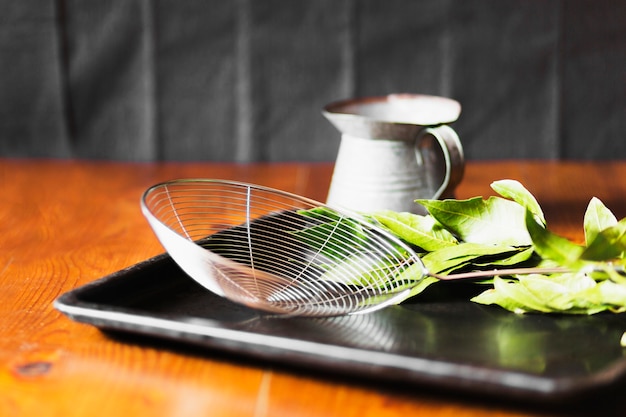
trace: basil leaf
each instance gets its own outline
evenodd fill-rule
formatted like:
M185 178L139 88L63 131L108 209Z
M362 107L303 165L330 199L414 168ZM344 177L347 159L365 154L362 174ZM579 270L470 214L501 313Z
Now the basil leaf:
M428 276L424 276L424 267L422 264L416 263L406 269L395 278L402 282L413 283L411 286L411 290L404 299L399 301L398 303L415 296L424 291L428 286L440 281L436 278Z
M424 291L427 287L439 281L437 278L426 276L416 285L413 286L405 299L399 301L401 302L417 295Z
M494 277L493 283L494 285L494 292L498 293L498 304L518 314L535 311L547 313L551 310L545 304L540 297L539 297L518 281L506 281L499 277ZM480 295L471 300L480 303Z
M613 226L617 224L617 219L609 209L597 198L593 197L590 201L584 215L584 231L586 244L590 245L598 234L605 229Z
M594 280L583 274L557 274L552 276L540 275L519 276L519 281L520 285L524 286L527 290L541 298L544 306L548 312L567 312L586 313L593 308L595 304L576 296L582 292L597 285Z
M554 274L550 276L540 275L519 276L519 281L506 281L498 277L494 278L494 288L486 291L473 298L472 301L483 304L496 304L508 310L519 314L528 313L543 313L594 314L611 308L610 301L621 302L618 295L614 300L604 297L603 292L595 281L584 274L578 273L576 274L561 274L556 279Z
M525 226L524 216L526 209L515 202L498 197L494 197L484 200L479 196L468 200L416 200L416 202L424 206L435 219L460 239L466 242L495 245L520 246L528 246L532 243Z
M457 239L431 216L425 216L404 212L400 213L387 210L371 214L371 216L384 226L391 232L406 242L421 248L426 251L435 251L442 248L457 245Z
M533 246L536 252L543 258L554 261L561 265L568 267L573 267L580 266L580 258L583 252L584 248L575 244L567 239L557 235L551 232L542 226L538 224L531 212L527 210L526 219L526 226L531 237Z
M290 232L314 250L319 251L330 259L335 261L339 261L351 255L354 247L350 242L365 242L368 238L364 232L361 224L357 221L342 215L331 209L323 207L319 207L308 210L301 210L297 213L317 221L318 223L312 226Z
M600 281L609 280L616 283L626 286L626 275L623 273L626 269L626 260L617 261L608 263L601 263L596 265L596 269L590 274L596 281ZM621 273L618 271L621 266Z
M519 182L515 180L500 180L492 183L491 188L503 197L511 199L532 212L543 225L546 225L545 217L542 210L535 197Z
M508 246L492 245L487 245L472 243L463 243L450 247L443 248L439 250L427 253L421 258L428 270L434 273L439 273L454 269L458 269L477 259L487 256L505 259L520 252L520 249Z
M498 291L495 287L484 291L470 300L471 301L479 304L488 305L497 305L507 310L518 314L522 314L527 312L524 304L518 302L513 298L509 297L506 292ZM494 277L493 282L500 280L502 279L498 277Z
M440 280L424 275L424 265L416 263L402 269L391 263L383 262L374 263L370 257L351 256L334 265L320 277L321 280L339 283L345 285L364 286L377 288L383 291L391 290L395 293L410 289L406 296L395 303L399 303L420 293L430 285Z
M581 259L596 261L608 261L617 258L623 258L626 251L626 218L612 226L607 228L593 235L593 240L590 242L581 255Z
M346 257L329 266L329 269L322 274L320 278L323 281L330 281L348 285L374 286L380 288L386 288L390 281L390 277L398 274L398 268L394 264L366 255L355 254Z
M604 281L597 284L596 289L599 299L597 300L597 304L602 303L610 306L611 310L615 312L622 312L626 311L626 285L621 284L617 284L611 281Z
M509 256L499 259L492 259L487 263L476 263L476 265L481 266L513 266L525 263L531 259L535 253L533 247L529 247L525 249L521 248L515 248L517 252L514 252Z

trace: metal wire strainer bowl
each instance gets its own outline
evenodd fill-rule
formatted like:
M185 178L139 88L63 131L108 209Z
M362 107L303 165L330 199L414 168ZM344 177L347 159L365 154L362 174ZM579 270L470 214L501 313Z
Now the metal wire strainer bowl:
M403 272L416 263L421 265L419 258L399 239L355 214L327 206L322 203L289 193L256 185L225 180L191 179L165 182L149 188L141 198L142 210L158 238L172 258L189 276L214 293L256 309L278 314L313 316L327 316L376 310L404 298L416 282L415 278L403 277Z

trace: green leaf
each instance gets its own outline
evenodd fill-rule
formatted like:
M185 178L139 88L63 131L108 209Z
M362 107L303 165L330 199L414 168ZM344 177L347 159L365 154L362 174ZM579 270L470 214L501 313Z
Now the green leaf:
M580 310L585 313L595 305L580 299L575 296L581 292L594 287L596 284L594 280L583 274L555 274L550 276L542 275L519 276L519 284L523 286L530 292L541 299L547 312L571 312Z
M424 265L420 263L415 263L403 269L399 268L392 264L384 263L373 263L371 258L365 257L352 256L343 260L324 273L320 278L321 280L335 282L346 285L365 286L395 293L410 289L404 298L396 301L397 304L420 293L432 284L439 281L438 279L425 275Z
M532 212L543 225L546 225L545 217L541 208L534 196L519 182L515 180L500 180L492 183L491 188L503 197L511 199Z
M531 244L530 237L526 229L524 217L526 209L515 202L498 197L494 197L484 200L479 196L468 200L416 200L416 202L424 206L435 219L460 239L466 242L494 245L521 246L527 246Z
M392 281L390 278L399 273L398 269L395 265L367 255L355 254L344 258L337 262L332 264L327 271L322 274L320 278L323 281L330 281L348 285L372 286L379 288L385 288Z
M582 259L594 261L609 261L618 258L623 258L626 251L626 219L623 220L594 234L593 238L584 251L581 256Z
M323 207L318 207L313 209L297 211L299 214L308 217L317 221L317 225L290 232L313 249L322 253L330 259L337 261L349 256L353 253L354 245L350 242L366 242L368 238L361 224L356 220L346 217L331 209Z
M575 267L580 265L580 258L583 252L584 248L575 244L563 237L556 235L537 223L532 213L527 210L526 221L526 225L529 233L532 239L532 243L535 250L542 258L554 261L558 264L567 267Z
M399 281L409 283L411 290L403 300L398 301L398 303L415 296L424 291L429 286L439 281L437 278L424 275L424 265L416 263L406 269L395 278Z
M593 196L588 205L584 217L584 231L586 244L590 245L598 234L605 229L613 226L617 224L617 219L609 209L597 198Z
M326 207L320 206L309 209L303 210L305 209L298 210L298 214L323 221L324 222L336 221L340 220L345 217L336 211Z
M485 305L497 305L509 311L519 314L527 312L524 305L517 302L513 299L509 297L504 293L493 288L491 288L484 291L470 300L473 302ZM494 277L494 281L501 278Z
M506 281L499 277L494 277L493 282L494 286L493 290L489 290L473 298L472 301L484 304L497 304L506 309L519 314L536 311L546 313L551 311L543 302L541 298L537 296L526 287L522 285L517 281Z
M588 315L597 313L611 308L610 301L621 302L621 294L614 296L605 297L604 293L596 282L584 274L578 273L576 274L564 274L519 276L519 281L505 281L498 277L494 277L494 288L486 291L473 298L472 301L483 304L495 304L515 313L547 313L580 314ZM612 308L620 308L618 305Z
M398 237L411 244L419 247L426 251L434 251L446 247L457 245L457 239L431 216L425 216L409 213L402 212L402 213L386 210L371 214L372 217Z
M601 263L596 263L594 270L589 274L597 281L601 281L610 280L621 285L626 286L626 259L621 259L621 260L609 262Z
M507 256L500 259L490 259L488 263L476 263L476 265L481 266L513 266L524 263L528 261L533 257L534 253L534 247L529 247L525 249L521 248L516 248L515 247L516 251Z
M501 259L505 259L520 252L519 248L497 245L486 245L474 243L463 243L450 247L443 248L426 254L421 258L428 270L434 273L439 273L453 269L457 269L475 260L486 256L491 257L497 257Z
M626 311L626 285L621 284L617 284L611 281L605 281L598 283L598 284L596 289L600 299L596 302L610 305L615 312L622 312Z

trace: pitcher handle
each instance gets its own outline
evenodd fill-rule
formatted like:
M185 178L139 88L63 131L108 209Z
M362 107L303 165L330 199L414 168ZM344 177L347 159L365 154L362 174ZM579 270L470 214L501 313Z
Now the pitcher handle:
M433 136L441 148L444 157L445 167L445 175L442 183L434 194L432 198L435 199L452 197L453 191L463 178L465 166L464 153L458 134L449 125L440 125L423 129L416 141L418 148L422 142L422 138L426 135Z

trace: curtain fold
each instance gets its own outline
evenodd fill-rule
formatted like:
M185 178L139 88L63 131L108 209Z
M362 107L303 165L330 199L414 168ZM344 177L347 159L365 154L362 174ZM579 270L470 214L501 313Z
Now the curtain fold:
M214 2L202 0L155 0L154 5L155 49L153 69L156 75L157 135L156 141L159 145L161 159L177 159L234 160L239 145L235 122L240 116L236 111L239 100L235 89L239 78L237 42L238 32L237 2L230 1Z
M153 43L154 43L151 0L61 0L65 14L60 32L64 34L64 45L67 57L66 67L68 124L71 132L72 156L87 158L142 160L153 160L158 154L155 136L155 105L153 63Z
M562 84L562 117L561 134L564 142L561 157L591 159L601 157L626 158L626 1L602 1L598 3L582 0L564 1L562 21L563 41L561 47L562 71L560 75Z
M63 73L60 64L62 58L57 27L58 17L55 3L48 1L35 3L37 7L29 3L7 0L0 0L0 83L0 155L27 155L37 157L67 157L71 152L65 120Z

